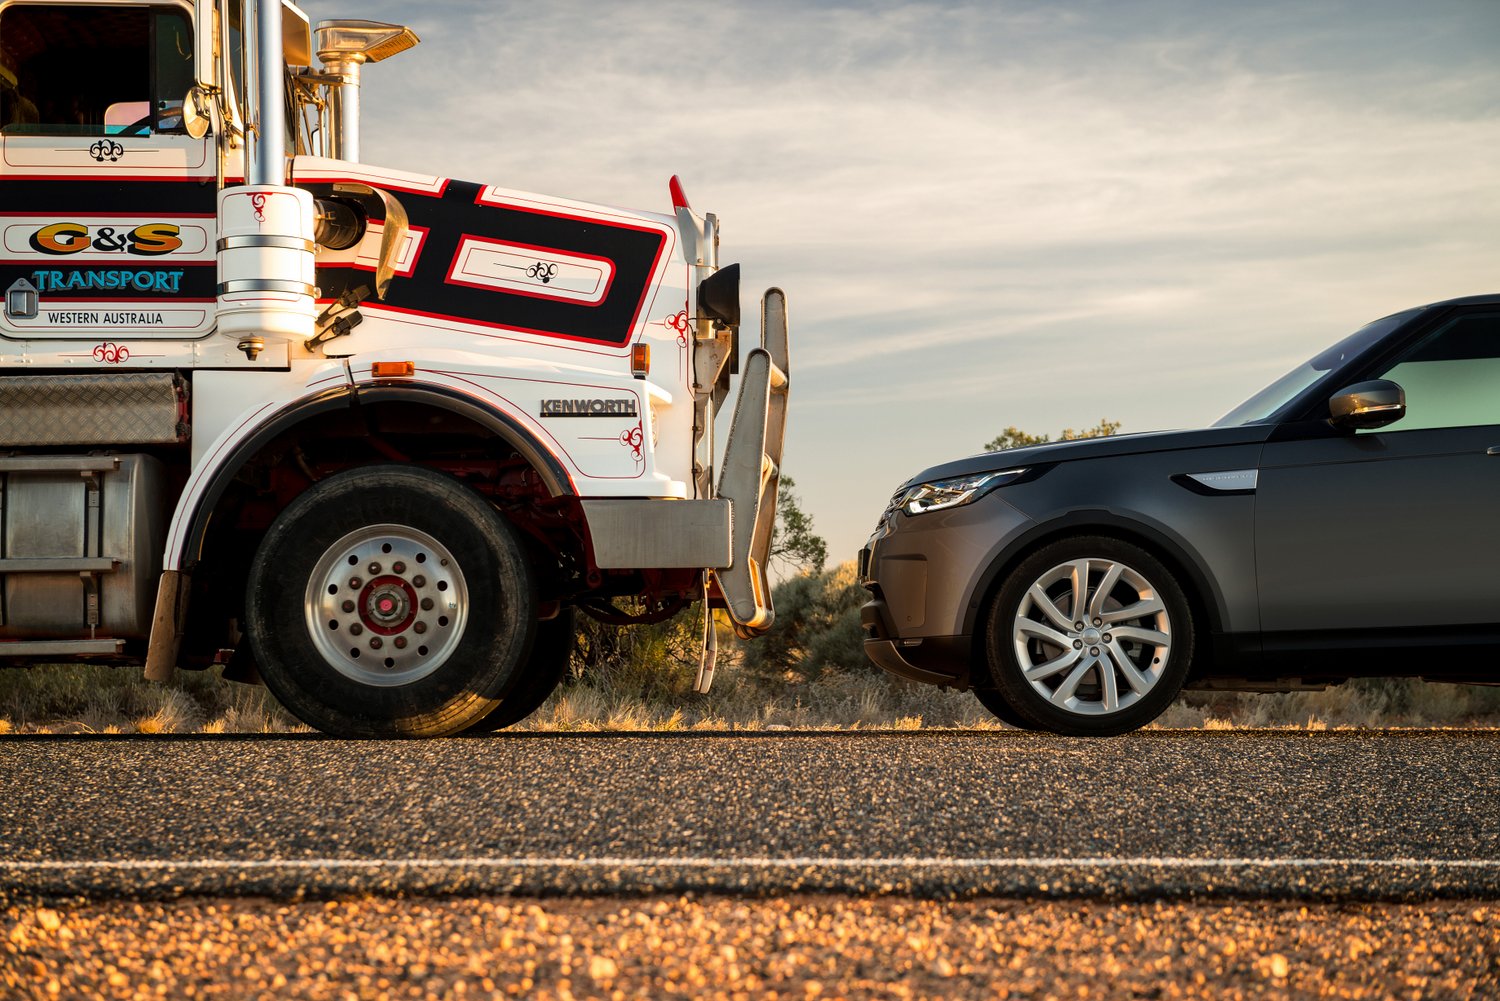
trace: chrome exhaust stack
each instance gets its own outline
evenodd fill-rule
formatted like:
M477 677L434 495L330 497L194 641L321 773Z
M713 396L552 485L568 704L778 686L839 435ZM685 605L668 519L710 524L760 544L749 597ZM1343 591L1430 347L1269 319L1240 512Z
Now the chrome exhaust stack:
M329 157L357 163L360 157L359 136L361 70L363 64L382 60L418 45L420 39L410 28L399 25L363 20L325 20L316 25L317 55L323 66L328 85L332 128L327 151Z
M279 0L245 0L246 37L252 40L250 65L254 74L252 86L247 83L248 117L253 127L247 130L247 182L253 185L284 185L286 177L286 118L282 10Z
M285 74L283 4L278 0L245 0L245 37L252 42L253 87L247 79L246 184L222 189L218 194L218 219L216 309L218 334L234 339L249 360L255 361L271 340L306 341L314 335L316 310L314 222L314 203L310 192L287 185Z

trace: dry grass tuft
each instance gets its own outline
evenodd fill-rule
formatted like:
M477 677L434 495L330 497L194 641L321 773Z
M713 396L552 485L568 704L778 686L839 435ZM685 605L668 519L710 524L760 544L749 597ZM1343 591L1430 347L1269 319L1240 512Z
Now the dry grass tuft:
M1358 679L1321 691L1270 694L1186 692L1155 724L1160 727L1227 729L1235 728L1338 729L1376 726L1393 727L1489 726L1500 724L1500 687L1428 683L1415 679Z
M825 668L812 680L795 670L767 676L735 663L723 663L713 690L708 696L692 693L693 667L670 657L647 677L638 664L592 669L566 682L536 713L513 729L539 731L897 729L1003 729L971 694L907 683L869 670ZM0 670L0 733L268 733L309 731L277 704L266 689L222 681L217 670L181 673L168 685L146 683L137 669L72 665ZM1326 691L1283 694L1186 692L1152 727L1205 729L1500 726L1500 688L1432 684L1406 679L1358 680Z
M167 686L145 682L138 668L117 668L95 665L58 665L0 669L0 733L133 733L148 734L246 732L279 732L308 729L285 712L265 689L223 682L218 669L200 672L180 671Z

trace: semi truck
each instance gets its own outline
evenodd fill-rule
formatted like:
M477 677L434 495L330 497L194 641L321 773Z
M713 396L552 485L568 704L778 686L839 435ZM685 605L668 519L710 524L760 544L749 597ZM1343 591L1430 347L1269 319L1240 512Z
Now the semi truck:
M579 612L616 624L656 622L697 605L706 625L697 688L711 684L717 650L711 612L721 608L742 638L764 633L774 618L766 574L787 413L789 360L786 296L774 287L761 296L758 342L742 351L739 265L721 264L719 219L694 211L677 177L664 184L662 212L636 211L363 163L360 156L361 72L418 44L410 27L355 19L317 22L285 0L2 0L0 29L0 664L14 667L80 661L139 666L153 681L220 662L227 678L262 681L297 718L324 732L353 737L437 736L509 726L537 708L566 672Z

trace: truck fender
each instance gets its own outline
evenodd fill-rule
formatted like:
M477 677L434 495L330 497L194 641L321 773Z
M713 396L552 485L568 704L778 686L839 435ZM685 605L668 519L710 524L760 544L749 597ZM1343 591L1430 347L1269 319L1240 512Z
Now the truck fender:
M169 570L190 569L199 558L210 518L221 496L247 462L276 437L291 428L322 413L369 403L396 401L422 403L466 417L507 442L534 467L552 496L576 496L575 486L559 459L510 415L445 387L424 384L386 384L350 386L346 384L299 399L266 415L254 414L216 444L187 486L171 521L163 566Z

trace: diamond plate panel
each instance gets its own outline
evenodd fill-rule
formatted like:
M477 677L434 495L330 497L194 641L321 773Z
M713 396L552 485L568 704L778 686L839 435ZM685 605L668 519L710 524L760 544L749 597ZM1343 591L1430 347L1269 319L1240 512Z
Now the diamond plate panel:
M186 388L177 375L171 372L136 372L86 375L33 376L0 375L0 446L175 443L187 440L188 428L182 419Z

